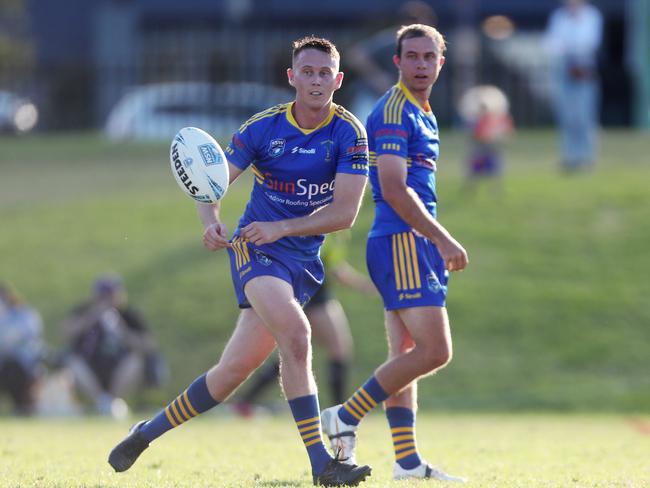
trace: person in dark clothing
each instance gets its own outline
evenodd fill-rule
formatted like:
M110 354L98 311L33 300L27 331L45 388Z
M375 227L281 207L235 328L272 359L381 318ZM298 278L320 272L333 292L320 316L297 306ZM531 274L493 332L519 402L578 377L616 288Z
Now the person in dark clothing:
M100 276L94 283L92 299L74 309L63 325L64 333L69 345L69 352L65 362L72 373L79 390L93 401L98 413L121 417L125 416L128 411L128 407L122 398L136 389L147 386L147 367L153 358L160 358L149 330L141 314L128 304L126 291L120 278L114 275Z

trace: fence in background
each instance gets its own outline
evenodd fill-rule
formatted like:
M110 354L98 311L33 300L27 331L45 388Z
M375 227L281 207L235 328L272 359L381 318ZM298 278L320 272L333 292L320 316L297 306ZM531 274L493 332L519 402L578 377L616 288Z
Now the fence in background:
M204 82L214 84L251 82L242 90L229 90L228 100L201 102L188 84L186 96L177 96L172 100L159 99L155 104L155 94L150 94L147 103L160 106L163 113L178 115L184 111L183 98L191 105L202 106L203 112L218 111L213 117L244 118L247 107L255 108L249 99L253 96L264 102L263 95L269 86L287 89L286 70L290 63L290 41L310 32L329 37L337 43L343 55L342 69L346 72L344 86L335 96L336 101L352 109L359 94L367 91L358 75L346 64L345 52L359 37L358 31L347 26L324 29L320 26L301 25L300 28L259 28L251 29L226 27L185 30L171 29L142 32L130 50L129 58L115 61L96 59L86 64L25 66L0 64L0 88L17 92L34 100L41 113L40 130L58 130L103 127L111 111L123 96L135 87L164 83ZM548 80L541 56L503 55L505 44L495 45L487 41L482 44L476 66L472 67L473 83L494 83L508 95L516 124L520 126L547 124L551 121ZM453 68L454 45L450 45L447 64L432 94L431 103L441 125L459 124L455 103L459 92L458 77ZM164 90L157 95L165 98ZM266 105L276 102L270 98Z

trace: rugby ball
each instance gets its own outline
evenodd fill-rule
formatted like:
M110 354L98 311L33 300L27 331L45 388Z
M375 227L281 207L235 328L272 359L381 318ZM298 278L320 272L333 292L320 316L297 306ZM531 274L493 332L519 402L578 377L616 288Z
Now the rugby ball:
M229 184L229 170L227 160L219 144L207 133L199 128L191 127L185 127L179 131L173 140L170 149L170 157L171 169L176 181L183 192L196 201L203 203L214 203L224 197Z

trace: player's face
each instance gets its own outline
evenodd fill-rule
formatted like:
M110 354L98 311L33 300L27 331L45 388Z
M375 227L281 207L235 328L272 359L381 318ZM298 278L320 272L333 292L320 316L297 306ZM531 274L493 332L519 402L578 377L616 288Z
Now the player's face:
M440 50L433 39L429 37L416 37L402 40L401 56L394 55L393 61L400 71L402 81L411 92L416 92L429 91L437 79L445 60L444 56L441 55Z
M331 103L334 91L340 88L342 81L343 73L339 71L339 66L337 60L325 52L314 49L307 49L300 52L293 63L293 67L287 70L289 82L296 90L296 102L303 104L310 108L315 110L325 107Z

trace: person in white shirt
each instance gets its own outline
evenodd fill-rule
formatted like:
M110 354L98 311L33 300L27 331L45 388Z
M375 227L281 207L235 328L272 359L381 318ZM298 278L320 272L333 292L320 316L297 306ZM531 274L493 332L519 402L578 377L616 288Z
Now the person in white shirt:
M599 83L597 69L597 52L602 42L603 17L598 9L584 0L564 0L562 6L551 13L545 35L545 44L552 61L554 78L556 82L555 101L557 117L561 135L561 163L564 170L571 171L590 167L596 159L599 94Z

